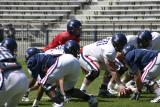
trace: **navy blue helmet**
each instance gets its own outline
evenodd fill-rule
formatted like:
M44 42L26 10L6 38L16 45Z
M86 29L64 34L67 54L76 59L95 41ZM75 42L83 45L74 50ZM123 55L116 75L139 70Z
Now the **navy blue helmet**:
M117 33L113 35L112 38L112 43L116 51L122 52L121 51L126 44L127 44L127 40L126 36L122 33Z
M79 45L76 41L72 40L70 40L66 42L64 46L64 52L68 54L71 54L76 57L78 56L80 50L80 46Z
M80 21L75 19L71 20L67 23L67 32L68 32L73 35L79 37L80 37L81 33L82 25Z
M141 48L145 48L149 47L152 40L152 36L150 31L146 30L141 32L138 34L137 44L138 42L138 47Z
M12 52L13 55L16 50L17 52L17 45L16 41L12 38L7 38L3 40L1 44L1 46L2 46L8 49Z
M38 53L42 53L43 52L39 49L32 47L33 48L28 48L25 53L25 57L26 61L31 57L36 54Z
M125 56L129 51L131 51L135 49L135 46L133 45L127 45L123 48L122 52Z

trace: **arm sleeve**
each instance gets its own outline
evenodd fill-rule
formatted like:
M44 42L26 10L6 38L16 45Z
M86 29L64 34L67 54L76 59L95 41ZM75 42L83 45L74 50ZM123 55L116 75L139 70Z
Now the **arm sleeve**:
M130 71L129 69L129 73L130 75L134 75L138 72L138 68L136 64L129 64L129 65L131 69Z
M105 60L110 60L108 61L114 62L116 57L116 53L114 49L107 49L109 50L105 50L103 54L103 56Z
M36 80L37 80L38 74L36 71L31 71L31 75L33 79L34 78Z
M55 38L53 38L51 42L43 49L43 51L47 51L48 50L56 47L61 44L63 43L61 41L63 40L61 36L60 35L56 35Z

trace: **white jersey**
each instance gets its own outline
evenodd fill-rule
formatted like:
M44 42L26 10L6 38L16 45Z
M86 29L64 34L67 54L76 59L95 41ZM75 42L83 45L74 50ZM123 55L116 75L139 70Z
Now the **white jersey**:
M0 107L17 107L21 98L27 90L28 88L28 80L23 70L21 69L17 69L17 70L13 68L14 69L6 70L8 71L3 71L3 74L0 70ZM0 46L0 62L3 62L3 65L5 65L4 61L5 62L16 63L16 59L14 55L12 55L11 51L2 46ZM7 106L4 105L7 104Z
M60 45L56 47L57 48L47 50L46 52L45 50L45 54L58 55L64 54L64 48L63 50L64 46L65 45ZM37 82L39 83L41 80L40 74L39 76L38 74ZM31 71L28 69L29 74L31 74Z
M152 33L152 42L148 48L149 49L151 49L160 50L160 33L156 32L152 32L151 35ZM126 37L127 39L127 43L131 45L134 45L137 49L138 47L137 39L139 37L136 35L128 35Z
M151 49L160 50L160 33L156 32L152 32L151 35L152 33L152 44L150 48Z
M94 43L87 45L83 47L83 55L86 55L91 56L97 59L99 63L100 62L104 62L104 59L114 61L116 56L116 52L111 42L111 37L107 37L106 39L103 39Z
M68 54L64 54L60 56L59 57L56 61L48 70L46 75L41 81L42 84L51 84L55 85L57 81L58 80L63 77L64 77L64 90L66 91L71 89L74 88L75 85L78 80L80 72L80 65L78 60L72 55Z
M46 54L57 55L65 54L64 53L64 45L60 45L56 47L57 48L46 50L48 51L45 51Z

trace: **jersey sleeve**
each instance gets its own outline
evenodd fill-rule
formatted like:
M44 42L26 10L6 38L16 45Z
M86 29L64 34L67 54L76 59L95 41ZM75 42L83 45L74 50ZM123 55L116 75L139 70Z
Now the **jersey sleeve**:
M28 69L32 72L31 73L32 78L37 79L38 75L38 70L36 68L38 67L35 67L37 63L36 59L33 57L35 56L32 57L28 60L27 65Z
M129 70L129 74L132 75L133 75L137 72L139 68L138 67L134 61L134 57L133 59L130 54L132 53L130 53L126 55L125 58L126 61L129 66L129 68L132 70Z
M54 48L61 44L62 44L63 38L63 36L62 38L59 34L55 36L56 37L52 39L52 41L42 50L46 51L50 49Z
M110 46L109 48L108 46L108 48L104 50L103 55L103 56L105 60L110 60L108 61L114 62L116 57L116 52L114 48Z

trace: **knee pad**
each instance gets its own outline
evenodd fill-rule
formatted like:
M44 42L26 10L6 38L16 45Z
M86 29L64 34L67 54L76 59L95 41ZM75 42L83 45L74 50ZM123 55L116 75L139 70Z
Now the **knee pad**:
M100 72L101 71L97 70L99 71L93 70L91 72L86 75L86 79L92 81L99 76Z

